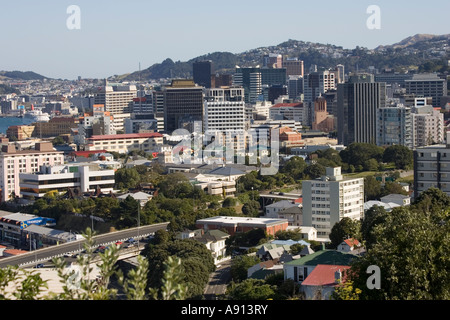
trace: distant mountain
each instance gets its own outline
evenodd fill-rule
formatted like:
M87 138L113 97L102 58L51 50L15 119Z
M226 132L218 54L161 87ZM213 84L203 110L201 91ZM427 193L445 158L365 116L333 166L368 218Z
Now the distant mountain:
M157 63L146 69L119 76L117 80L156 80L168 78L192 78L192 65L197 60L212 60L217 73L233 73L237 64L242 67L262 65L263 55L270 53L281 54L286 57L299 59L304 61L305 73L313 64L320 68L332 68L339 64L344 64L347 73L349 71L362 70L373 67L379 70L386 68L398 71L406 71L411 69L424 70L423 66L432 60L438 71L448 69L447 61L450 57L450 35L439 35L417 34L392 45L379 46L374 49L369 49L358 46L354 49L345 49L340 46L300 41L291 39L276 46L262 47L235 54L228 52L216 52L197 57L184 62L179 61L175 62L170 59L166 59L161 63Z
M48 79L48 78L34 72L30 71L23 72L21 71L0 71L0 76L6 77L11 79L24 80L39 80Z

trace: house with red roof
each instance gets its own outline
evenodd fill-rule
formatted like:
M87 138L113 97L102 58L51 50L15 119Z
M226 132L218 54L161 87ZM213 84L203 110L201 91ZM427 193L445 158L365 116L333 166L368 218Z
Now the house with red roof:
M337 248L338 251L346 252L350 252L357 249L361 247L361 244L357 239L351 238L347 239L346 239L339 244Z
M329 300L331 295L337 286L341 283L345 282L346 277L345 272L346 270L350 269L350 266L338 265L332 265L318 264L312 271L304 281L302 282L300 291L304 293L307 300Z

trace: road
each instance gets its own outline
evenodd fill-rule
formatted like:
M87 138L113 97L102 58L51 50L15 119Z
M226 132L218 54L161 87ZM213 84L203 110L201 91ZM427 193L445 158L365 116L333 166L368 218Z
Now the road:
M231 259L222 263L210 276L210 278L204 292L204 296L206 300L215 300L217 295L218 296L226 293L227 284L231 281Z
M0 259L0 268L3 268L9 265L28 266L33 265L41 261L47 261L53 258L53 257L62 256L67 253L79 252L79 251L83 250L84 239L82 240L74 241L37 250L17 256L4 258ZM124 241L130 238L138 239L138 228L133 228L100 235L94 237L96 246L114 243L117 241ZM162 223L160 224L148 225L139 227L139 238L141 238L149 235L160 229L166 229L169 223Z

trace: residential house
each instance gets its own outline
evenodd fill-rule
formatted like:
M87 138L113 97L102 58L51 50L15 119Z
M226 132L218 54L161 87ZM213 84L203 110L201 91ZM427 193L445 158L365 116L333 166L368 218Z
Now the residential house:
M358 257L352 254L340 251L326 249L328 250L321 250L311 254L304 256L299 259L288 262L284 264L284 280L291 279L300 284L304 281L319 264L332 265L339 265L350 266L352 260Z
M278 213L284 210L289 208L298 207L299 205L294 203L290 200L281 200L269 205L265 206L265 216L268 218L278 218Z
M337 248L338 251L346 252L350 252L357 249L361 247L361 244L357 239L351 238L347 239L346 239L339 244Z
M381 201L387 203L394 203L399 205L400 206L406 206L410 205L411 201L411 198L408 196L400 194L390 194L386 196L380 198Z
M345 271L349 269L351 266L343 265L334 265L318 264L312 271L306 279L302 282L301 286L300 291L304 293L306 300L329 300L331 296L335 289L340 283L345 282Z
M228 259L232 257L226 255L226 239L230 237L230 235L226 233L219 230L209 230L202 235L194 237L194 239L200 242L205 244L205 245L212 253L215 265L219 263L225 259Z

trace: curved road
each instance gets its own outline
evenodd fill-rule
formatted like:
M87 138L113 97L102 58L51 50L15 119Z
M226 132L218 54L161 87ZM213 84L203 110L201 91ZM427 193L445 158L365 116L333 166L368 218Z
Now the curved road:
M0 259L0 268L3 268L9 265L28 266L32 266L42 261L47 261L55 257L62 256L68 253L79 252L83 249L84 239L82 240L74 241L37 250L33 251L17 256L4 258ZM105 245L113 243L117 241L124 241L130 238L136 239L145 237L155 232L160 229L166 229L169 222L165 223L143 226L139 227L139 233L137 228L135 228L112 232L96 236L94 238L96 245Z

